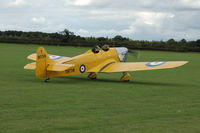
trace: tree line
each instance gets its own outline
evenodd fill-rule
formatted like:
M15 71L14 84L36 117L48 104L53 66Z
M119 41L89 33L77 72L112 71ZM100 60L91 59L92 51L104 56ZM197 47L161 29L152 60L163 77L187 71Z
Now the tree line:
M156 50L177 51L187 51L200 52L200 39L199 39L195 41L188 41L185 39L183 39L179 41L173 40L175 39L170 39L167 41L153 41L135 40L118 35L112 38L104 37L82 37L78 35L76 35L72 32L66 29L61 32L50 33L38 32L33 32L13 31L0 31L0 42L9 43L14 43L35 44L51 45L72 46L91 46L102 45L107 44L111 46L124 46L131 49L137 49Z

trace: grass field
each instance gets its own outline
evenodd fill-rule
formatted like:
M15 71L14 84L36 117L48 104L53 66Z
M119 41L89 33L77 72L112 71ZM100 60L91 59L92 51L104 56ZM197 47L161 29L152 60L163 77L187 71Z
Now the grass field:
M43 80L35 78L33 71L23 70L23 66L31 61L27 60L26 56L35 52L37 46L33 45L5 44L0 44L0 133L78 133L200 133L200 53L182 53L172 52L150 51L140 51L140 58L136 59L130 55L128 61L143 61L166 60L185 60L191 62L182 67L171 69L151 71L132 72L133 80L127 83L119 81L121 74L98 74L98 80L92 80L86 79L87 75L83 75L55 78L48 83L44 83ZM73 56L80 54L89 48L75 47L44 46L50 54Z

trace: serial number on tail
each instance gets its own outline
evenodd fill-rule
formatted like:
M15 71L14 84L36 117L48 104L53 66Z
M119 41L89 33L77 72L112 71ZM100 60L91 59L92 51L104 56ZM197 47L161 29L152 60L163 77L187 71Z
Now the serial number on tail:
M75 72L75 69L73 68L71 69L69 69L65 70L65 73L70 73Z
M46 58L46 55L38 55L37 58L40 59Z

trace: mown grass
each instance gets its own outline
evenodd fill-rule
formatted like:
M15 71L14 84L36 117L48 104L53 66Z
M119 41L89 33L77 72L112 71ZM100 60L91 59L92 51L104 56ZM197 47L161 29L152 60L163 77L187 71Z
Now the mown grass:
M128 61L144 61L167 60L186 60L191 62L183 67L172 69L150 71L132 72L133 80L127 83L119 81L121 74L98 74L98 80L91 80L87 79L87 75L83 75L55 78L48 83L44 83L43 80L35 78L33 71L23 70L23 66L31 61L26 60L26 56L36 51L36 45L0 44L0 133L64 133L68 132L73 133L159 133L196 133L200 132L200 59L200 53L183 53L155 51L140 51L140 55L139 59L135 59L133 55L129 55ZM54 54L70 56L74 56L80 54L90 48L74 47L45 46L48 52Z

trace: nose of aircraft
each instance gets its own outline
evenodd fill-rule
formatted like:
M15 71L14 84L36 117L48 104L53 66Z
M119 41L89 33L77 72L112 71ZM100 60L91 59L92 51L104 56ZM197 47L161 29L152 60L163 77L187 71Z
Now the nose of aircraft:
M118 54L119 58L121 62L125 62L128 50L126 47L117 47L115 48Z

